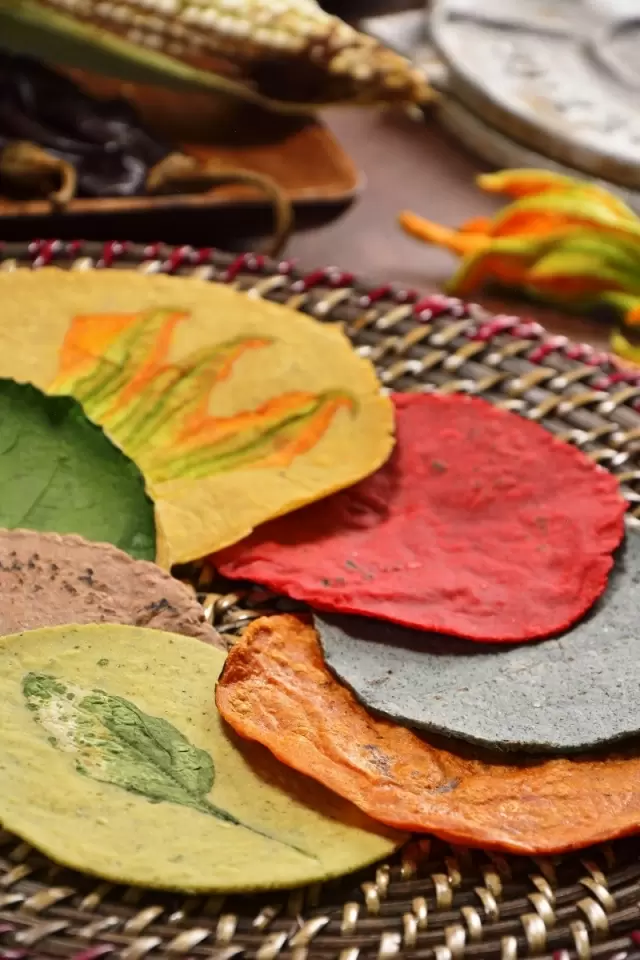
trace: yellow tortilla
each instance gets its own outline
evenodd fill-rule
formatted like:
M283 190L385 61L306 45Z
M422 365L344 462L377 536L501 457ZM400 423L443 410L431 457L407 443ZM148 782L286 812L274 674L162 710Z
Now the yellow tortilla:
M194 560L240 540L259 524L354 483L376 470L387 458L392 447L393 413L390 401L381 395L372 364L357 355L339 328L314 321L292 309L250 297L225 286L195 279L145 275L130 271L64 272L53 268L35 272L20 270L0 276L0 300L3 309L0 336L0 376L30 381L48 393L70 393L141 468L156 506L159 563L165 567Z
M184 891L216 892L249 891L297 886L344 874L388 855L405 837L373 822L347 802L277 762L262 748L238 739L222 722L215 707L214 688L225 658L221 652L191 638L128 626L97 625L48 628L0 639L0 823L57 862L113 882Z

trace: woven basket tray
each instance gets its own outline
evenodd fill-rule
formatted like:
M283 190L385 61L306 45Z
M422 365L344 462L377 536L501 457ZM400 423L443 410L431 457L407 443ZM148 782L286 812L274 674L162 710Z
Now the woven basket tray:
M465 958L600 957L621 960L640 956L640 841L627 840L586 851L583 855L542 859L507 857L456 848L425 838L410 844L388 864L338 882L264 897L183 897L109 885L55 866L11 835L0 833L0 960L45 957L80 960L161 958L291 960L385 960L396 957L453 960ZM75 269L115 268L196 275L229 283L254 295L285 302L319 319L341 321L360 352L373 360L388 389L475 393L539 422L579 447L618 476L635 524L640 516L640 375L621 371L607 356L559 337L549 337L537 323L489 315L478 308L442 297L421 298L409 291L365 287L334 268L303 275L286 262L276 264L254 256L231 257L214 251L37 241L29 245L6 245L0 249L0 270L54 264ZM230 638L259 611L279 608L278 600L250 587L232 592L201 568L198 583L211 620Z

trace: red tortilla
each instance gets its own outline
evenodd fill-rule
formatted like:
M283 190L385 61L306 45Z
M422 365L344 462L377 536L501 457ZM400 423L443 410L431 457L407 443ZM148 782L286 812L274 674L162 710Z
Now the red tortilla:
M614 550L623 539L625 504L614 477L581 453L535 423L495 407L482 400L459 395L448 396L396 394L397 446L385 467L356 486L261 527L248 538L214 556L214 564L227 577L251 580L324 610L365 615L417 628L487 642L521 642L554 635L577 621L604 592Z

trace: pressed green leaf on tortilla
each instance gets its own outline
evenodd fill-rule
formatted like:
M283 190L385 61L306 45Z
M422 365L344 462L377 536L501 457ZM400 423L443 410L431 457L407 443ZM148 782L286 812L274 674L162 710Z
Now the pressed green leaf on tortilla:
M107 438L103 431L86 417L79 403L69 397L49 397L34 387L0 378L0 526L11 529L24 528L45 532L75 533L94 541L112 543L137 558L154 559L156 538L153 506L145 491L143 478L135 464Z
M378 824L315 781L296 774L260 746L237 737L220 718L215 703L215 689L226 654L197 639L138 627L101 624L47 628L0 638L0 821L6 829L58 863L114 883L194 893L232 893L303 886L346 874L387 856L407 837Z
M208 753L191 745L175 726L162 719L145 714L129 701L100 690L85 690L51 675L30 673L23 680L23 692L29 708L48 734L52 745L65 752L75 753L77 771L103 783L110 783L155 802L178 803L233 823L233 818L213 806L206 798L214 784L214 765Z
M30 673L23 679L23 694L35 718L47 732L52 745L63 751L76 754L76 771L97 781L114 785L156 803L165 802L182 805L278 842L283 842L246 824L210 801L208 795L214 786L215 770L213 760L207 751L196 747L173 725L164 719L146 714L130 701L98 689L86 690L47 674ZM304 850L290 844L284 845L304 854Z

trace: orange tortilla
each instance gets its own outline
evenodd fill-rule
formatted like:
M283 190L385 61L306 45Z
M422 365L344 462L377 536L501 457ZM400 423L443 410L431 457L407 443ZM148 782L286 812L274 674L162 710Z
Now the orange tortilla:
M301 773L311 776L382 823L404 830L432 833L453 843L525 854L547 854L571 851L637 832L640 828L640 750L631 748L611 755L508 763L478 750L437 746L402 727L370 715L330 673L324 663L315 629L303 619L291 615L257 619L230 652L215 694L219 712L239 735L265 745L276 757Z

